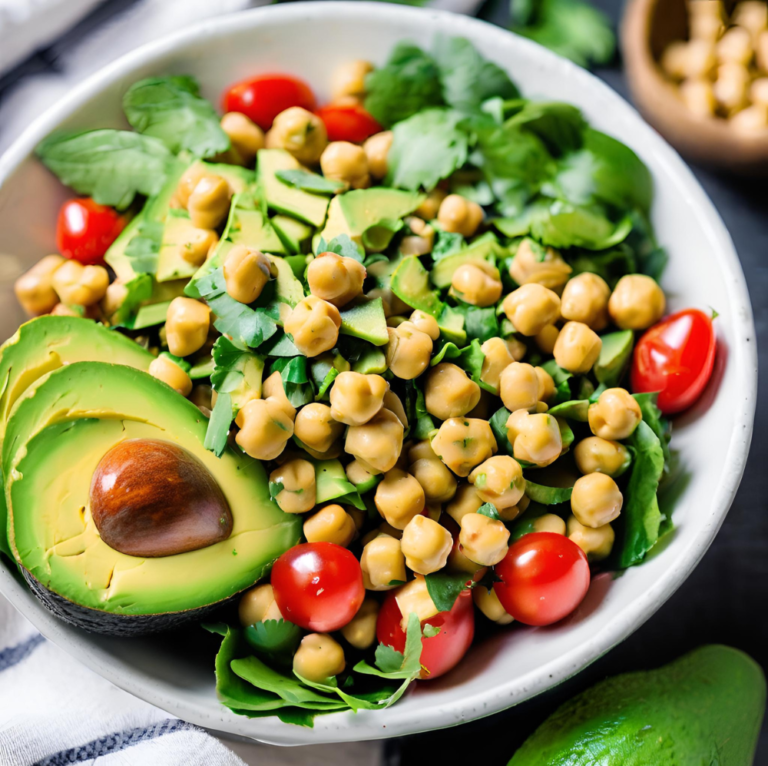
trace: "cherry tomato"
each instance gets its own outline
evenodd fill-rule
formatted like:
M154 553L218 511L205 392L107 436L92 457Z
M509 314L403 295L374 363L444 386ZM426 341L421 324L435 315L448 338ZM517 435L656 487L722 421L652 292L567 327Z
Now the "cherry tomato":
M56 234L58 250L64 257L78 261L85 265L100 264L107 250L121 232L127 221L112 208L98 204L89 197L66 201L59 211Z
M223 98L223 108L225 112L239 112L244 114L264 130L268 130L278 114L291 107L298 106L313 112L316 106L316 99L309 85L301 79L286 74L266 74L247 79L235 84L226 91Z
M504 609L517 620L528 625L543 626L559 621L575 610L586 595L590 582L590 573L587 559L581 548L565 536L549 532L528 533L511 545L506 556L495 568L496 575L502 580L494 584L494 589Z
M429 625L439 628L440 632L435 636L422 638L421 664L424 668L420 678L432 680L446 673L458 664L467 651L474 637L474 612L473 601L469 590L465 590L459 596L450 611L441 612L434 616L423 621L422 626ZM400 652L405 648L406 634L401 625L402 615L394 591L388 594L380 609L377 621L377 635L378 641Z
M659 392L658 405L664 414L673 414L688 408L698 399L712 374L714 363L716 344L711 318L701 310L687 309L671 315L646 331L636 345L631 373L631 384L633 392Z
M382 126L359 104L351 104L347 105L329 105L319 109L315 112L323 121L326 127L329 141L346 141L354 143L361 143L371 136L383 130Z
M277 605L285 619L303 628L318 632L331 632L339 629L348 623L357 612L363 601L365 593L360 565L354 555L339 545L327 542L305 543L294 547L278 558L272 569L271 580Z

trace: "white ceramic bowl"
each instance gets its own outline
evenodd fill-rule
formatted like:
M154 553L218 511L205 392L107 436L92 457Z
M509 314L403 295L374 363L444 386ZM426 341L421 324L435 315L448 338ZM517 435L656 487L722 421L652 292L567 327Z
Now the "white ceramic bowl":
M668 247L672 258L663 279L671 310L692 306L716 308L719 355L715 381L694 411L677 420L673 444L693 477L674 508L675 532L648 561L613 580L609 574L597 578L580 610L565 623L546 629L512 629L474 647L457 670L436 682L422 684L390 710L317 717L314 730L285 725L274 719L250 719L229 713L215 698L212 666L160 640L120 640L86 634L53 618L4 566L0 566L0 589L47 637L116 685L186 720L211 728L285 745L356 740L402 735L458 724L508 708L572 676L636 630L684 581L710 545L730 506L746 463L755 407L756 381L755 331L744 278L729 236L711 202L676 153L618 96L590 74L530 42L473 19L396 5L328 2L271 7L211 21L141 49L96 74L33 125L0 161L0 252L17 254L20 264L6 257L2 265L2 337L11 334L20 318L7 281L16 269L52 250L54 214L67 192L30 156L37 142L55 128L123 126L120 95L135 80L155 73L190 73L200 79L204 94L216 101L225 86L251 73L285 70L305 77L325 97L332 68L346 60L360 57L383 63L395 42L407 37L427 46L436 33L467 36L488 57L506 68L528 96L565 100L580 106L592 124L629 144L651 168L657 190L652 216L661 243Z

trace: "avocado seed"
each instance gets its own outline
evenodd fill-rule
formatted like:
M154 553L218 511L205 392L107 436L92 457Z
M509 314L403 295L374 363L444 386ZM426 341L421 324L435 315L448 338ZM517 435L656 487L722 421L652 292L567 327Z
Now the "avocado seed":
M94 472L90 488L91 515L103 541L113 549L128 555L142 557L163 557L200 549L224 540L232 533L233 521L229 506L218 484L204 465L187 451L171 443L153 439L130 439L120 443L106 453Z

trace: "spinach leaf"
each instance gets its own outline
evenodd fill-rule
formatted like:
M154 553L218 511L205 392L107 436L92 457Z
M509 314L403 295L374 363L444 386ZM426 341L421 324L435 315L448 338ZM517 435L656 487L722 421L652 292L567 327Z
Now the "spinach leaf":
M406 381L406 409L412 437L419 440L427 439L430 433L436 429L435 423L429 414L426 409L424 394L421 388L413 381Z
M435 108L422 111L395 125L393 129L393 142L387 157L388 166L387 185L410 190L416 190L422 187L429 190L466 162L468 151L468 134L458 127L463 118L459 111L443 108Z
M442 88L439 69L435 61L419 47L410 42L401 42L395 47L386 65L367 75L365 83L366 93L365 108L383 127L389 127L431 106L439 106L443 104Z
M536 135L555 157L580 148L583 142L583 133L586 127L586 123L579 109L571 104L560 102L536 102L520 100L522 108L510 117L506 124L511 128L521 128Z
M291 405L298 408L315 400L314 390L307 374L306 366L307 358L303 356L291 357L293 358L283 357L277 358L271 363L270 373L279 372L285 393Z
M543 486L526 479L526 483L525 494L533 501L545 505L554 505L570 501L572 491L572 487L566 487L564 488Z
M460 111L469 112L477 110L486 99L493 97L512 99L519 97L519 91L504 70L494 63L487 60L479 53L469 40L459 37L448 37L440 35L437 39L433 51L433 55L440 69L440 76L444 100L449 105Z
M491 338L499 335L499 324L496 312L495 307L481 308L465 304L461 304L453 307L453 310L464 315L464 328L469 339L477 339L481 344Z
M493 433L500 451L510 456L514 456L513 448L508 437L508 431L506 424L511 414L506 408L502 407L494 413L489 422Z
M531 234L542 243L557 248L581 247L591 250L604 250L619 244L627 237L632 227L632 220L628 215L615 224L595 205L588 207L578 206L559 200L549 203L541 203L531 221Z
M149 196L159 193L175 162L173 156L162 142L155 138L127 131L101 129L92 131L55 133L42 141L36 149L37 156L63 183L81 194L91 196L97 203L125 209L137 194Z
M274 173L278 179L287 185L312 193L332 195L345 189L346 185L341 182L326 178L320 175L306 171L300 170L279 170Z
M425 577L428 593L438 611L450 611L461 592L467 588L468 577L466 573L450 573L442 571L429 574Z
M569 253L568 260L573 269L573 276L585 272L595 273L602 277L612 288L623 275L637 273L637 262L633 251L625 241L617 246L601 251L592 251L576 248Z
M657 405L658 393L642 393L633 395L640 407L642 415L643 421L647 423L656 435L659 440L663 452L665 463L665 472L668 468L671 461L671 454L669 448L669 443L671 436L671 424L667 419L663 417L661 411Z
M207 428L204 443L204 448L211 451L218 457L222 455L227 443L230 427L235 415L232 404L232 399L230 393L220 393L217 398Z
M431 255L434 261L436 261L460 251L465 247L465 241L463 236L458 233L446 232L440 229L436 230L436 237L434 246Z
M570 400L556 405L548 410L548 414L558 417L562 417L582 422L587 422L588 418L589 399L583 400Z
M230 146L229 137L220 126L218 114L210 102L200 97L198 84L194 78L186 76L163 78L150 78L134 83L123 96L123 108L129 123L137 132L160 139L174 154L184 150L197 157L209 157L226 151Z

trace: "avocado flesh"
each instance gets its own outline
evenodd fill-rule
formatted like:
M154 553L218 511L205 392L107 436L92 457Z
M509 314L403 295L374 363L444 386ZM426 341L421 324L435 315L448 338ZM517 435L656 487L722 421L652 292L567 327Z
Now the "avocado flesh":
M429 273L424 267L417 256L410 256L403 259L392 275L390 284L392 290L397 296L411 307L425 312L437 318L442 314L444 305L435 291L429 290Z
M752 762L766 702L765 678L759 666L743 652L724 646L711 645L700 648L657 670L623 674L606 680L578 695L555 711L528 739L509 762L509 766L540 766L544 764L567 764L571 766L701 766L706 763L724 766L749 766Z
M340 312L341 320L340 333L363 339L377 346L386 345L389 341L385 316L381 298L362 303Z
M10 511L10 543L18 562L33 580L46 589L81 607L117 615L155 615L190 611L220 602L255 583L279 555L298 542L301 532L301 519L282 512L269 498L267 478L260 463L228 447L220 459L203 448L207 420L194 405L148 374L127 367L96 362L77 362L47 375L17 406L9 422L4 452L7 469L6 498ZM102 542L90 517L89 490L92 474L104 454L116 444L128 438L157 438L177 444L198 459L213 475L227 499L235 523L229 539L195 551L159 558L138 558L119 553Z
M442 289L450 287L454 273L460 266L470 263L476 263L489 262L493 264L497 257L502 257L507 254L497 241L487 238L479 241L454 254L442 258L436 262L430 274L430 278L435 286Z
M311 227L293 218L283 215L276 215L270 220L273 228L280 239L287 252L291 254L300 254L308 252L313 232Z
M623 330L601 336L602 345L598 360L594 367L594 372L598 382L605 384L608 388L617 386L624 373L632 353L634 341L634 334L632 330Z

